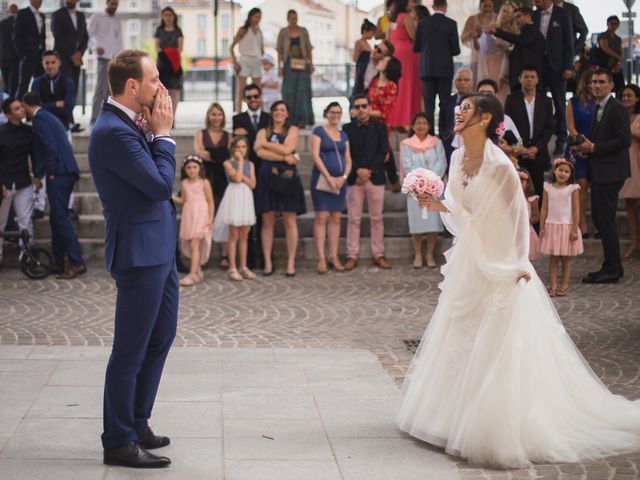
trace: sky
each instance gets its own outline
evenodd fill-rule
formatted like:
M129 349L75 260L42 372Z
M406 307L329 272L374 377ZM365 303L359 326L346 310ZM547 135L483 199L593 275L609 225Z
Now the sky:
M623 0L608 0L607 3L611 7L603 8L604 0L573 0L573 3L579 7L591 32L600 32L606 30L606 17L610 15L617 14L622 20L621 13L627 10ZM382 3L380 0L358 0L358 6L364 10L369 10ZM250 8L264 2L264 0L239 0L239 3L245 8ZM640 33L640 25L637 18L634 26L636 33ZM423 4L430 6L431 0L422 0ZM635 11L640 11L640 0L635 6ZM457 0L449 0L449 2L454 2Z

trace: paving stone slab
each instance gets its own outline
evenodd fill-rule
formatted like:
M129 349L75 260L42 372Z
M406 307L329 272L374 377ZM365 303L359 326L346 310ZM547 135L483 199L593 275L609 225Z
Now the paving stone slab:
M225 480L232 480L343 480L337 468L336 464L332 461L300 461L298 460L278 461L229 460L225 462Z
M102 386L77 386L45 386L29 411L27 418L51 418L55 419L68 418L72 419L85 418L102 419L102 403L104 390Z
M4 479L21 480L104 480L106 467L104 468L94 460L68 460L46 459L30 459L28 462L21 459L0 459L0 478Z

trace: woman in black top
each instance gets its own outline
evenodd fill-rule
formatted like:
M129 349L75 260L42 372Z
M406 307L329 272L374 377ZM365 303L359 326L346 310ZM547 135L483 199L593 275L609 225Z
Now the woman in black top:
M171 97L173 106L174 118L177 108L181 86L183 73L181 66L181 54L183 47L183 35L181 30L178 25L177 16L174 10L170 7L165 7L161 12L160 24L157 28L154 36L156 49L158 53L157 62L161 83L168 89Z
M228 182L223 165L224 161L230 158L229 146L230 140L230 133L224 130L226 120L224 111L221 105L217 103L212 103L207 110L205 121L205 129L196 130L194 138L194 150L198 156L202 158L206 177L212 186L215 209L219 206ZM227 244L223 242L220 266L225 271L228 267Z

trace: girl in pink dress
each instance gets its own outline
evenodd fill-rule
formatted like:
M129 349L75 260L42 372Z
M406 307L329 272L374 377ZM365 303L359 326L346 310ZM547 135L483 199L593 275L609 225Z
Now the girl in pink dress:
M387 119L387 125L392 128L408 128L414 115L422 110L422 90L419 73L418 55L412 51L416 28L416 21L408 12L408 0L395 0L391 7L391 20L388 37L394 47L394 56L400 61L402 73L398 83L398 97Z
M579 185L575 183L575 173L573 164L562 157L554 160L551 183L545 182L544 186L540 233L541 239L541 252L551 256L549 265L550 277L549 296L565 296L568 290L571 270L571 262L570 257L583 253L582 236L579 227ZM558 260L562 261L562 286L557 288Z
M202 159L196 155L190 155L185 158L181 171L181 194L172 196L174 203L183 205L179 233L181 253L191 260L190 273L180 280L180 285L185 286L195 285L203 280L201 265L206 264L209 258L211 247L211 234L214 212L214 206L212 188L205 176Z
M527 206L529 214L530 226L529 260L534 261L540 259L540 240L533 226L539 222L540 216L539 203L538 205L539 196L535 194L534 186L529 173L526 169L518 168L518 172L525 197L527 200Z

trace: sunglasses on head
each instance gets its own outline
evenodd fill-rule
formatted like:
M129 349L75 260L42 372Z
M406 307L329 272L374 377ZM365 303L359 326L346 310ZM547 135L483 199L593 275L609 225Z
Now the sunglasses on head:
M368 108L369 104L364 104L360 103L362 104L354 104L353 107L355 109L364 109Z
M258 99L260 98L260 94L256 94L254 95L247 95L246 94L245 99L249 100L253 100Z

